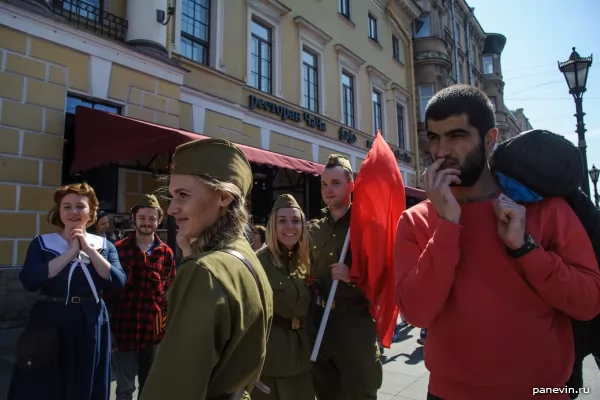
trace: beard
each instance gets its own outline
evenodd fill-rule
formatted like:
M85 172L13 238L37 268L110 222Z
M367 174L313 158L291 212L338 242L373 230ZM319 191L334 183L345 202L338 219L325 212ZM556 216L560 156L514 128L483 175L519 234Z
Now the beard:
M450 186L457 187L470 187L476 184L480 177L485 167L486 161L484 140L480 140L480 144L471 152L466 156L464 161L461 165L456 159L447 158L440 170L451 168L459 169L461 173L459 177L462 182L459 184L451 183Z
M137 235L146 236L150 236L154 235L155 230L154 232L153 228L146 226L136 226L136 233Z

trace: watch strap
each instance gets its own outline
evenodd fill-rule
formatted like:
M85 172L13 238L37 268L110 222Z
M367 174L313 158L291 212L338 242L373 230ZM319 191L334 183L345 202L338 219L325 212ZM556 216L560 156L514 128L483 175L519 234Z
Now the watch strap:
M513 258L518 258L522 257L539 247L536 241L532 238L530 234L526 234L525 238L525 242L523 246L517 249L512 249L507 247L507 251L509 255Z

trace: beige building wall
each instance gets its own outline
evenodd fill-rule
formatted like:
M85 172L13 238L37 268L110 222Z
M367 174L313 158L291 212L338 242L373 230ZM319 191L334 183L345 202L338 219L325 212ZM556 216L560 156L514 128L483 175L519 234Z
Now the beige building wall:
M117 64L111 64L105 82L98 85L92 79L94 64L89 55L4 27L0 27L0 48L4 66L0 72L0 96L1 100L0 129L2 136L0 143L0 197L4 206L0 212L0 250L0 265L19 265L23 263L26 247L33 236L51 231L44 220L52 204L52 192L61 184L61 175L65 104L68 93L80 96L92 96L92 85L109 88L105 101L122 107L122 114L134 118L167 126L179 128L180 98L179 86Z
M356 172L363 163L373 136L371 93L374 85L383 90L384 132L395 154L408 154L412 159L398 162L406 184L416 184L414 151L417 147L410 119L415 100L408 84L408 64L392 59L392 35L400 38L402 57L410 57L402 35L385 14L383 1L352 1L350 22L337 14L338 0L311 2L292 0L231 0L225 13L225 0L214 0L212 48L209 67L179 56L181 33L177 31L164 45L172 50L174 62L159 60L116 41L107 39L89 29L75 28L66 21L33 12L25 6L0 3L0 193L0 319L6 325L21 323L29 311L30 297L23 292L17 276L33 236L55 231L45 220L52 203L52 194L61 183L66 102L68 94L121 108L122 115L166 126L226 139L250 146L324 164L330 153L347 154ZM321 92L322 108L310 117L319 118L322 128L308 125L305 120L285 121L269 111L249 108L249 96L256 96L304 116L300 72L302 42L320 50ZM275 91L271 96L248 86L248 26L254 12L275 24ZM136 170L134 163L122 163L118 175L118 213L127 213L141 193L154 192L159 186L150 173ZM356 62L356 130L341 125L341 59ZM409 139L406 150L397 149L395 102L405 105L406 133ZM111 0L105 10L121 18L128 18L126 0ZM368 14L378 20L378 44L368 38ZM398 18L410 26L415 8L408 7ZM166 157L159 157L151 166L156 169L166 165ZM170 23L182 24L180 11ZM176 0L179 11L182 0Z
M23 264L28 246L34 236L57 231L47 223L47 214L53 203L53 193L61 183L66 98L68 94L96 99L122 108L122 114L143 120L179 128L182 114L182 127L191 127L190 105L179 105L180 85L136 70L135 63L128 67L114 62L119 58L114 54L113 61L98 57L97 51L80 51L47 39L51 34L44 34L44 30L53 31L57 36L62 32L49 22L46 26L22 24L23 30L30 28L39 35L31 34L0 25L0 147L0 322L0 328L18 323L27 317L32 295L24 292L18 278L19 266ZM171 67L170 74L180 73L181 81L183 73ZM84 48L85 37L77 41ZM144 181L143 189L151 186ZM148 65L158 63L148 60Z
M400 51L405 62L408 46L401 33L384 12L385 1L351 2L351 21L338 15L338 0L311 2L297 0L265 1L256 0L234 1L227 4L227 13L221 12L222 0L215 0L212 8L210 54L208 65L203 65L179 55L181 32L175 34L174 49L175 56L189 72L184 79L185 86L197 92L247 108L249 94L255 95L301 113L307 111L303 104L301 66L302 49L305 45L318 56L320 110L311 113L327 124L326 132L309 128L302 122L287 121L291 127L306 129L307 139L303 142L311 142L312 135L340 143L339 127L347 128L357 139L351 145L364 156L368 150L367 142L374 136L371 95L374 85L383 92L384 135L395 150L398 146L397 122L395 105L398 101L405 109L405 134L408 138L405 146L409 155L417 148L411 120L412 108L415 104L408 86L409 71L406 63L393 60L392 35L400 39ZM253 17L272 29L273 43L273 90L270 95L249 87L249 29ZM342 126L341 85L341 59L351 58L357 63L355 84L357 124L355 129ZM219 116L210 111L203 119L202 133L212 136L239 138L239 142L259 147L257 133L241 127L239 122L225 122L226 113ZM378 44L368 38L368 14L376 18L378 23ZM283 150L286 154L315 161L312 151L300 150ZM406 12L398 16L408 24L403 28L410 32L410 24L415 14L407 16ZM414 174L414 158L409 162L399 160L409 173ZM277 116L255 109L260 114L278 120ZM261 140L262 144L279 142L275 139ZM221 24L228 28L223 30L216 25Z

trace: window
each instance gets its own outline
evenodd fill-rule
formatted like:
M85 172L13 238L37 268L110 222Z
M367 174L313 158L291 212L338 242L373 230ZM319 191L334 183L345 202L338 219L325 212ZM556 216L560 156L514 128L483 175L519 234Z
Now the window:
M85 18L96 21L100 20L101 12L104 8L103 0L66 0L62 1L62 5L63 9L67 10L71 13L77 14Z
M64 136L63 152L62 175L62 184L66 184L76 182L86 181L94 188L99 201L99 208L108 212L117 212L118 194L118 164L112 164L91 169L83 172L79 175L72 175L70 170L75 154L75 143L77 139L75 132L76 119L75 115L76 107L80 106L117 114L121 114L121 108L107 104L103 104L73 96L68 93L66 102Z
M398 147L402 149L406 149L405 126L405 120L404 107L397 103L396 106L397 128L398 140Z
M393 58L398 61L401 62L401 43L399 39L393 35L392 40L393 54Z
M376 42L378 42L377 20L377 19L370 14L369 13L368 19L369 17L369 38Z
M304 106L315 113L319 113L319 91L318 68L318 57L312 52L305 48L304 47L302 54L302 67L303 101Z
M251 26L251 59L250 86L266 93L272 94L272 29L254 19L252 19Z
M343 99L342 122L349 127L356 128L355 121L355 112L354 101L355 97L354 90L354 77L347 72L342 70L342 95Z
M489 99L492 104L492 105L494 109L494 111L497 111L496 102L496 97L494 96L489 96Z
M416 19L414 23L414 37L417 38L427 37L431 36L430 27L430 19L428 14L425 14Z
M494 65L493 56L483 56L483 69L484 74L493 74L494 72Z
M361 114L365 112L370 113L369 108L360 110L358 99L361 98L361 85L362 79L360 76L360 72L366 61L355 54L341 44L335 44L334 48L338 55L338 71L340 82L339 86L340 90L340 122L345 125L357 129L367 131L373 127L361 127ZM368 96L369 90L362 95L364 97Z
M383 127L382 104L382 94L375 90L372 93L373 112L374 128L374 135L379 129L383 135L384 134Z
M339 0L339 14L340 14L349 20L350 18L350 14L349 1L351 0Z
M299 67L301 72L299 76L301 90L300 105L316 113L327 114L327 104L324 81L324 58L325 46L333 39L301 16L295 16L294 21L298 27L298 35L300 46L299 52L300 56Z
M182 0L181 25L181 33L180 54L201 64L209 65L210 31L210 0Z
M93 102L69 95L68 94L67 99L65 112L68 114L75 114L77 106L81 106L95 109L107 112L116 114L120 114L120 108L117 107Z
M428 85L419 87L420 107L420 122L425 122L425 111L429 100L433 97L434 93L434 89L432 85Z

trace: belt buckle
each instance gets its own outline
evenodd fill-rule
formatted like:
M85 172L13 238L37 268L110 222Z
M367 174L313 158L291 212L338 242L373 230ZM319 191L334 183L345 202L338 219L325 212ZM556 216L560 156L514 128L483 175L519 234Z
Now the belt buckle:
M291 320L291 328L292 330L296 330L300 329L301 325L301 322L299 318L297 317L293 317Z
M76 304L81 302L81 298L77 296L75 296L71 298L71 303Z
M322 301L321 299L321 305L324 309L326 307L327 301ZM335 309L335 299L333 299L331 308L332 310Z

